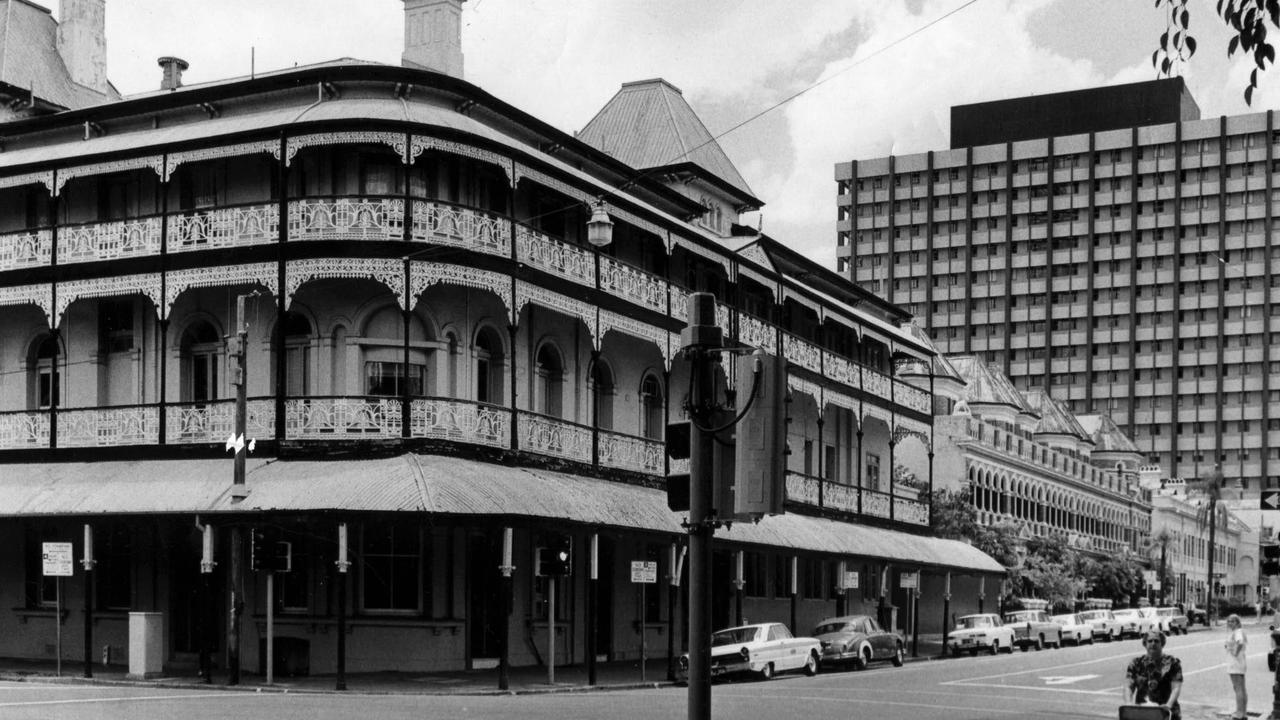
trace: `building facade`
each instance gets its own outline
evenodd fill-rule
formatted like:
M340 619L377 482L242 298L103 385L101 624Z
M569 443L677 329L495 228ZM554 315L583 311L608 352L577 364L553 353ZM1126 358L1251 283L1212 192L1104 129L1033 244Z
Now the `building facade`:
M1164 596L1168 602L1191 603L1204 607L1210 597L1238 604L1252 604L1258 600L1260 529L1246 520L1247 514L1239 509L1239 504L1226 501L1220 503L1211 544L1207 500L1187 492L1184 483L1168 482L1152 496L1152 525L1153 569L1159 570L1161 558L1164 564ZM1209 573L1209 554L1214 553L1212 582Z
M1227 477L1241 477L1247 492L1280 485L1280 359L1274 354L1273 316L1280 311L1280 253L1272 241L1279 132L1273 111L1203 120L1180 79L953 108L953 140L972 144L916 154L837 164L838 272L913 313L945 353L977 355L1001 368L1021 391L1039 388L1065 400L1072 412L1109 414L1149 460L1178 477L1201 476L1218 465Z
M456 43L417 47L439 33L407 27L406 68L341 61L201 85L181 85L182 60L166 58L161 91L76 109L32 108L4 125L0 170L0 542L11 548L0 569L0 656L52 658L54 623L94 637L93 660L127 661L130 612L160 612L164 667L191 668L203 650L220 666L228 655L231 597L243 600L241 657L247 670L259 665L271 590L277 634L301 669L332 673L344 625L347 669L425 670L487 667L505 651L516 665L636 657L643 635L652 655L682 651L681 514L667 508L665 425L681 415L689 379L678 340L692 291L713 292L726 342L786 357L792 394L785 514L718 531L712 615L718 627L748 618L789 620L800 632L836 611L871 611L891 620L908 599L899 576L921 571L920 629L941 628L944 588L956 611L978 604L979 589L1004 569L969 545L928 537L928 502L894 493L895 451L931 444L931 387L898 371L933 352L900 326L905 314L767 237L733 235L737 211L760 205L720 154L671 169L674 189L647 172L513 108L449 72L462 70ZM254 573L239 551L255 529L291 544L290 572ZM73 544L77 573L64 581L43 575L41 548L53 541ZM541 575L538 550L569 537L573 548L568 577ZM658 94L667 111L693 116L672 85L651 81L624 89ZM637 559L658 562L661 584L642 596L627 572ZM239 382L244 382L246 433L234 434ZM406 2L406 25L441 16ZM247 453L244 485L233 485L232 456ZM707 131L685 122L690 147Z

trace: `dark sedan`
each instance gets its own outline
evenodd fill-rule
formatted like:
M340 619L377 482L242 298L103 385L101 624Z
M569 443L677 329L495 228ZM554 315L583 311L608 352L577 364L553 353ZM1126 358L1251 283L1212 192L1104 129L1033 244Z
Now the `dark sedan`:
M849 662L857 669L864 669L873 661L888 660L895 666L903 665L905 640L900 633L883 630L875 618L864 615L851 615L825 619L816 626L812 633L822 643L822 658L824 663Z

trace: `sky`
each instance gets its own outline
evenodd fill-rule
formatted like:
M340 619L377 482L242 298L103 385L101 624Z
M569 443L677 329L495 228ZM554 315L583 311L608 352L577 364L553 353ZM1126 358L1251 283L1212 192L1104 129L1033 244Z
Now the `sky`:
M743 220L831 268L835 266L835 163L947 148L951 105L1152 79L1151 55L1165 26L1164 13L1147 0L545 0L468 0L462 8L465 80L567 132L579 131L625 82L661 76L678 87L715 136L797 94L804 93L719 139L764 207ZM108 77L125 95L157 89L161 78L156 58L173 54L191 63L183 81L190 84L249 74L252 55L258 72L343 57L397 64L403 44L403 8L401 0L107 0ZM1251 110L1241 96L1251 65L1244 57L1227 60L1225 30L1210 0L1189 0L1198 53L1182 71L1204 117L1280 108L1280 71L1265 74Z

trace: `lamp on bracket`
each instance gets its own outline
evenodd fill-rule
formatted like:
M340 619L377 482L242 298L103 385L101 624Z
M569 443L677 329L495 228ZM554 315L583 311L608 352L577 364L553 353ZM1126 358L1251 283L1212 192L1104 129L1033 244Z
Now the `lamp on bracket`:
M592 214L587 223L587 240L593 247L600 248L610 245L613 238L613 229L614 223L608 215L606 205L603 197L598 197L592 208Z

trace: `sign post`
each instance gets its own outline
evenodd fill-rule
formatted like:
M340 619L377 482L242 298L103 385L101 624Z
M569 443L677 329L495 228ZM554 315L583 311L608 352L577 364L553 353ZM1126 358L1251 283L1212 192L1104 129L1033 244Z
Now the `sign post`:
M911 590L908 594L907 622L910 624L910 633L913 637L915 633L915 618L916 594L919 584L919 573L918 572L901 572L899 578L900 589Z
M55 617L56 649L56 675L61 676L61 625L62 619L61 596L62 577L69 577L73 575L73 548L71 542L44 542L42 546L42 567L44 577L56 577Z
M645 682L646 646L646 618L645 585L657 582L657 563L652 561L631 561L631 582L640 584L640 617L639 621L640 643L640 660L641 682Z

